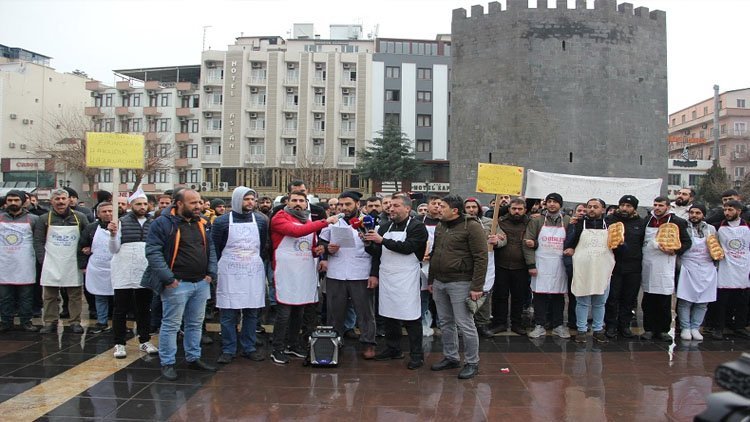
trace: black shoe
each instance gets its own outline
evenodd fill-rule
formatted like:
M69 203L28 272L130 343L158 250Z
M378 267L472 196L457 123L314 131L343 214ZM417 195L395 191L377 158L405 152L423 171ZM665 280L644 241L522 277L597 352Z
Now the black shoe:
M587 337L586 339L587 332L583 331L576 331L575 340L576 343L586 343L587 341Z
M26 323L22 324L22 330L26 332L37 332L39 331L39 327L35 326L31 321L27 321Z
M502 333L507 332L507 325L503 324L500 324L496 325L490 326L488 330L493 336Z
M78 323L71 323L69 327L71 332L75 334L83 334L84 332L84 330L82 326Z
M217 360L217 363L220 364L226 364L230 363L233 359L233 356L230 354L226 353L222 353Z
M111 329L108 324L104 324L96 323L92 328L91 330L90 330L92 334L96 334L110 331Z
M55 322L54 323L46 324L38 331L43 334L56 333L58 328L58 324L59 323Z
M413 370L417 369L423 366L424 365L424 361L423 359L419 359L411 358L407 365L407 369Z
M70 314L68 310L63 310L59 315L59 316L61 319L65 319L70 318Z
M259 325L256 329L256 334L261 334L266 333L266 329L261 325Z
M288 364L289 360L288 356L285 355L283 351L277 350L273 350L271 353L271 358L274 363L281 364Z
M161 367L161 374L166 380L170 381L174 381L178 379L178 376L175 369L174 365L165 365Z
M631 331L630 327L624 327L619 329L619 334L624 338L631 338L635 337L635 334Z
M198 360L190 362L188 362L188 369L201 370L214 372L218 369L216 367L209 365L202 361L203 360L198 359Z
M715 329L711 331L710 335L713 340L724 340L723 330L721 330Z
M404 355L402 351L398 350L387 348L385 350L375 355L374 360L379 361L383 361L395 359L404 359Z
M606 335L604 330L599 330L601 331L594 331L592 336L593 336L594 341L597 343L606 343L608 342L607 335Z
M303 358L307 357L307 354L305 350L303 350L297 346L293 346L291 347L289 346L284 349L283 353L286 355L298 358Z
M458 376L459 379L471 379L479 373L479 364L475 364L467 363L460 372Z
M512 332L517 334L521 336L526 336L528 332L527 331L523 326L512 326L511 329Z
M349 329L351 330L347 330L344 334L344 338L349 339L357 340L359 339L359 335L356 333L354 329Z
M642 333L640 337L644 340L651 340L655 337L654 336L653 332L649 331L644 331L646 332Z
M431 366L431 371L439 371L458 368L460 367L460 362L446 357L439 362Z
M490 338L494 337L494 333L490 330L488 329L487 325L479 325L476 327L479 336L485 338Z
M0 333L4 333L12 330L13 326L12 324L6 323L1 323L0 326Z
M201 337L200 345L209 345L214 343L214 340L209 336L205 333L203 333Z
M151 336L155 336L159 334L160 327L151 327L149 330L150 337Z
M611 338L612 339L617 338L618 332L618 330L614 327L608 327L605 334L607 338Z
M257 350L249 353L242 353L241 356L252 361L258 362L266 360L265 359L265 357L260 353Z
M655 334L654 339L655 339L667 342L672 342L673 340L672 336L667 333L660 333L656 335Z

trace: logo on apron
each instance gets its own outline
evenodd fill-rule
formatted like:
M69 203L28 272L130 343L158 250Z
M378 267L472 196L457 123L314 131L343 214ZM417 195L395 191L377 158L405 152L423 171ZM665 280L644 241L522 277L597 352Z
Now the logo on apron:
M20 246L23 242L23 236L18 232L17 232L11 228L8 228L9 233L1 238L3 242L4 246Z
M54 243L59 246L67 247L77 245L78 241L78 235L70 235L55 233L50 233L49 236Z
M293 247L295 251L300 252L305 252L310 251L311 247L310 243L307 239L301 238L300 239L296 239Z

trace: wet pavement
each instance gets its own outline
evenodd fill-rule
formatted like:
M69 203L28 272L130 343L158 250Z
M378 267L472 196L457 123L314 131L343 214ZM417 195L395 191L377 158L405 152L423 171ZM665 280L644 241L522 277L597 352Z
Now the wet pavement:
M721 389L713 383L713 372L719 364L738 358L741 352L750 350L750 340L733 340L672 343L621 339L601 345L591 343L581 344L549 336L534 341L511 334L480 340L480 374L472 380L457 380L458 369L439 372L430 371L429 365L442 359L439 336L424 339L426 366L414 371L406 369L406 359L383 362L365 361L358 356L359 343L347 339L341 353L341 364L336 368L302 367L302 360L293 360L286 366L238 358L215 373L190 370L178 359L178 380L172 383L161 378L158 356L151 357L139 353L130 345L128 361L113 362L111 333L83 336L65 332L56 336L14 331L0 335L0 412L2 420L217 420L289 420L302 421L358 420L407 421L415 420L602 421L688 421L706 408L706 395ZM215 344L204 347L204 358L212 364L220 353L220 337L214 331Z

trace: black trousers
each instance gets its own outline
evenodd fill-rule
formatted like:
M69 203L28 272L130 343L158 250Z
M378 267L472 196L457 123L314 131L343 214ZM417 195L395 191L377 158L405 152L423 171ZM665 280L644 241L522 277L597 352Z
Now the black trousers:
M632 311L633 303L637 301L637 297L640 289L641 281L641 272L635 273L613 273L611 279L609 296L606 303L605 318L605 323L607 328L617 328L621 329L630 327L633 315Z
M643 315L643 319L644 331L656 333L665 333L669 332L672 319L671 307L672 295L653 294L644 292L641 304Z
M401 339L402 335L401 328L403 324L406 328L410 349L410 357L415 360L423 359L424 355L422 345L422 321L421 317L415 320L401 320L384 317L385 327L385 336L387 348L392 350L401 351Z
M495 274L495 283L493 288L492 301L492 326L506 325L508 321L509 300L510 298L510 320L511 326L522 327L522 315L524 302L525 302L530 283L528 269L510 270L496 267Z
M564 294L555 294L533 293L534 321L536 325L546 326L547 322L547 317L548 311L551 311L551 326L554 328L563 324L563 316L565 303L564 300Z
M120 345L126 345L126 330L127 332L126 319L127 313L134 307L137 331L140 343L144 343L150 340L150 324L151 314L150 309L153 293L150 289L144 288L137 289L115 289L114 299L113 322L113 327L114 343Z
M293 347L298 346L299 333L302 323L303 314L307 305L286 305L278 303L276 307L276 316L274 326L272 345L274 350L283 351L286 346Z
M719 288L717 291L717 301L708 304L708 313L711 317L712 326L717 330L722 330L727 327L735 330L745 328L748 323L748 297L750 297L750 289L725 289Z
M567 320L567 326L571 329L577 329L577 325L576 323L577 319L576 314L576 298L572 291L572 284L573 274L572 263L570 266L566 265L566 270L568 285L567 283L568 288L567 299L568 297Z

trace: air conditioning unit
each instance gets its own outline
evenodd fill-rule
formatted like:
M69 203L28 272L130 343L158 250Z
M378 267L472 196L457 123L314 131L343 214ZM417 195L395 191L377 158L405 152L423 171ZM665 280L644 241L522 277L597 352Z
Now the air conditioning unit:
M178 90L177 92L177 96L181 96L185 95L184 91Z
M205 86L204 88L204 92L209 93L211 93L212 92L212 88L208 86Z
M690 133L691 133L689 129L686 129L682 132L686 135L690 135Z
M351 68L351 64L347 63L344 63L343 65L343 69L345 70L349 70Z
M254 62L251 64L251 68L256 69L261 69L262 67L262 63L260 62Z
M124 97L126 97L130 96L130 92L128 91L120 91L120 95Z
M345 95L349 95L350 91L349 89L342 89L342 94Z
M22 122L24 124L29 124L29 119L23 119Z
M341 140L341 144L342 146L346 146L349 145L349 140L343 139L345 140Z
M249 114L249 118L254 119L256 119L258 116L258 114L254 112L250 113Z
M179 121L182 122L184 122L188 120L187 117L179 117Z
M8 144L9 148L11 148L12 149L16 147L16 144L13 142L9 142L9 146Z
M294 145L296 142L296 140L291 138L287 138L289 139L285 139L285 144L288 145Z
M155 97L157 94L158 93L154 90L150 90L146 91L148 96L153 97Z
M316 63L315 65L315 69L317 70L321 70L325 69L325 67L323 63Z
M349 115L347 114L343 114L342 116L342 120L349 120Z
M211 191L212 189L212 183L210 182L202 181L204 182L200 182L200 190L205 191Z
M295 114L293 113L285 113L285 118L288 119L293 119L295 118Z
M206 138L204 141L205 144L212 144L213 140L212 138Z
M21 144L20 147L21 150L26 150L27 146L26 144Z
M323 94L324 92L325 91L321 88L317 88L314 90L315 94Z
M256 144L258 142L257 138L249 138L248 141L249 144Z
M295 92L294 88L287 88L286 92L289 94L294 94Z
M221 192L225 192L228 191L228 182L221 182L220 181L219 186L218 190Z
M207 68L211 69L216 68L216 63L212 62L208 62L206 65Z
M204 117L208 118L212 118L213 116L212 112L204 112Z
M323 114L321 113L314 113L314 119L323 119Z
M253 94L257 94L259 92L257 87L251 87L250 89L250 93Z
M17 117L17 115L15 114L10 114L10 116L9 116L11 120L15 120Z
M92 97L96 98L101 96L102 95L98 92L95 91L91 92L91 97Z
M200 188L200 184L195 183L197 184L192 184L188 185L188 188L192 190L199 190Z
M293 63L287 63L287 68L290 69L296 69L296 65Z
M321 139L313 139L313 145L314 145L318 146L323 144L323 140Z
M701 127L702 129L706 129L708 128L708 124L706 123L702 124Z

